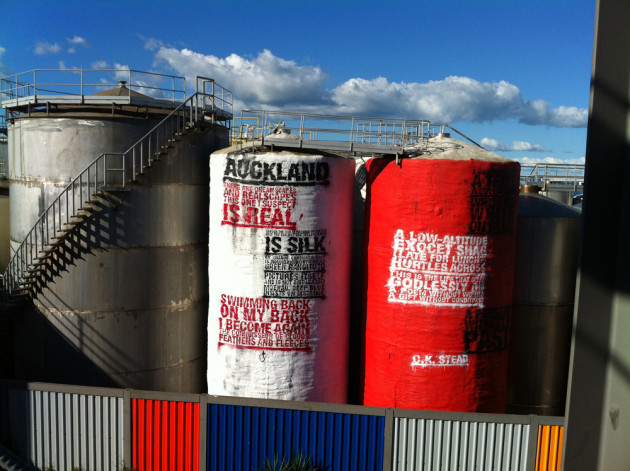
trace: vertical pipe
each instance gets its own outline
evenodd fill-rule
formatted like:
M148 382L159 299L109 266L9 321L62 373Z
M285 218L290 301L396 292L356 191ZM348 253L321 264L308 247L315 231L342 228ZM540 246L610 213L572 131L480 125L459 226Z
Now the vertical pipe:
M31 243L33 239L34 237L34 245L32 242L31 245L31 249L29 250L31 258L32 259L36 257L38 252L37 251L38 242L37 235L38 231L36 226L33 232L33 237L31 237ZM34 247L35 257L33 257L33 249Z
M122 187L125 187L127 179L127 153L122 153L121 156L122 172L121 170L122 175L122 179L121 184Z
M65 206L66 214L65 223L67 224L69 221L69 187L65 192ZM72 187L73 187L72 183L71 186Z
M87 182L86 191L87 191L86 195L87 196L82 196L81 205L82 207L84 205L86 201L86 197L90 194L91 190L90 191L91 181L91 166L89 166L88 165L86 178Z
M134 179L137 174L138 173L142 173L142 171L144 163L144 153L145 139L144 139L140 141L140 147L139 166L138 170L134 175Z

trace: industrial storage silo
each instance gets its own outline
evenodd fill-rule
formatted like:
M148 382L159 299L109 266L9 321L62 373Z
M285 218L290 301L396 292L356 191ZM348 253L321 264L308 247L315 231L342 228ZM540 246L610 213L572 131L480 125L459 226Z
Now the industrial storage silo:
M504 408L507 368L508 330L512 290L516 213L520 165L482 149L441 135L430 140L424 154L416 158L378 159L368 162L368 194L366 204L366 308L364 404L374 406L486 412L501 412Z
M39 273L33 298L16 322L16 376L23 379L143 389L196 392L205 391L205 327L207 308L207 248L208 154L228 143L227 128L206 121L194 124L185 134L176 136L180 141L153 145L152 158L160 148L159 161L137 167L137 181L124 191L112 189L95 200L83 221L61 240L48 260L45 271ZM36 95L3 102L10 114L9 134L12 144L10 155L11 221L11 246L15 251L40 215L69 182L103 152L124 152L159 123L178 105L177 101L156 99L134 92L122 82L119 87L89 96L50 95L43 105Z
M208 349L208 393L213 394L276 399L345 402L347 397L347 371L352 210L354 160L324 152L274 151L259 147L243 148L233 147L213 153L210 160L211 186L210 199Z
M3 273L9 261L9 243L10 235L9 230L10 226L9 209L8 161L8 144L6 123L4 116L0 116L0 273ZM0 377L10 378L13 374L13 313L9 313L2 304L2 299L0 299Z
M519 198L517 233L517 242L510 342L507 405L507 411L512 413L563 416L565 408L571 341L581 219L581 211L538 194L522 193Z
M8 138L6 121L4 116L0 116L0 272L3 272L8 263L9 255L9 203L8 164Z

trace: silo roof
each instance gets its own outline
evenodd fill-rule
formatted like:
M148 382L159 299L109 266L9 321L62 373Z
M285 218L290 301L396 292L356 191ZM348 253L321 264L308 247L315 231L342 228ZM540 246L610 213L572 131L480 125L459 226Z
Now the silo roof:
M111 89L92 94L91 96L128 96L140 98L151 99L151 97L140 93L130 89L125 86L126 82L120 81L118 87Z
M482 147L465 142L446 136L440 136L429 139L425 146L419 146L419 150L423 153L416 158L428 159L477 160L481 160L501 162L508 162L512 160L491 152Z

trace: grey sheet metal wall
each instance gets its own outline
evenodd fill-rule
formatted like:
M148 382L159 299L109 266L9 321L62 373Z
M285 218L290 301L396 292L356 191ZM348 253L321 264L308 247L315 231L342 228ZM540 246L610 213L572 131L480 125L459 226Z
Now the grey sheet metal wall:
M504 423L464 420L446 420L442 418L415 418L397 417L395 421L394 432L393 469L403 471L472 469L491 470L526 470L528 461L527 452L531 425L527 423Z
M9 387L5 383L1 389L0 437L3 444L19 456L41 469L69 470L74 469L87 469L95 471L105 471L118 469L123 463L123 390L109 390L101 388L97 392L84 388L59 385L51 390Z

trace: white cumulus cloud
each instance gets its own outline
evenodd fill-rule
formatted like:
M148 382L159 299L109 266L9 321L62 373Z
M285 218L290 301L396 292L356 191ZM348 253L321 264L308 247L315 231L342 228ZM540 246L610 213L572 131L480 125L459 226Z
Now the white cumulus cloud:
M513 119L526 124L562 127L586 127L588 111L574 107L565 107L551 108L549 104L541 100L529 101L523 98L518 87L506 81L492 82L480 82L469 77L449 76L443 80L418 83L390 82L382 77L370 80L355 78L349 80L332 90L333 100L344 113L357 114L411 116L436 122L455 122L459 121L482 122Z
M488 121L513 118L517 111L520 94L517 87L504 81L496 83L483 83L467 77L450 76L443 80L418 83L390 82L382 77L370 80L353 78L333 89L333 99L342 110L350 114L357 114L409 116L439 122L474 121Z
M100 60L92 63L91 66L94 69L105 69L109 68L109 64L105 61L104 60Z
M72 45L67 51L68 53L73 54L76 52L76 46L90 47L89 43L83 38L76 35L71 38L66 38L67 42L68 42Z
M333 88L327 88L328 76L319 66L304 65L278 57L266 49L251 59L233 53L224 58L183 49L161 46L159 40L147 39L144 46L150 49L158 47L155 57L156 64L164 63L193 83L196 75L210 77L233 92L243 106L255 108L297 108L313 112L355 115L425 119L438 123L451 123L460 121L485 122L500 120L515 120L525 124L561 127L586 127L588 111L575 107L561 106L554 108L544 100L525 100L517 86L506 81L481 82L469 77L450 76L443 79L425 82L392 82L383 77L369 79L357 77L351 78ZM544 151L544 149L532 147L531 151ZM526 144L513 143L512 147Z
M70 44L77 45L81 45L85 47L89 47L89 44L86 39L83 38L76 35L75 35L71 38L66 38L66 39Z
M485 137L479 142L482 146L490 150L499 151L518 151L541 152L552 152L551 150L544 147L538 144L533 144L529 142L525 141L513 141L511 145L507 145L495 139Z
M144 43L144 49L151 51L153 51L165 46L164 42L158 39L154 38L147 38L141 35L138 35L140 38Z
M60 52L62 48L57 42L52 44L48 42L44 41L39 41L35 43L34 53L37 55L55 54Z
M170 67L186 77L188 81L194 82L196 76L203 76L213 78L220 84L229 89L241 100L251 106L265 105L279 107L290 105L326 105L328 101L325 86L328 76L318 67L298 65L295 61L287 60L274 56L270 51L265 49L254 58L248 59L233 53L225 58L197 53L188 49L179 50L174 48L161 47L156 54L156 60L166 62Z
M542 100L536 100L528 103L528 106L523 108L523 114L519 119L522 123L535 125L542 124L557 127L586 127L588 116L588 110L575 107L560 106L557 108L551 108L550 104Z

